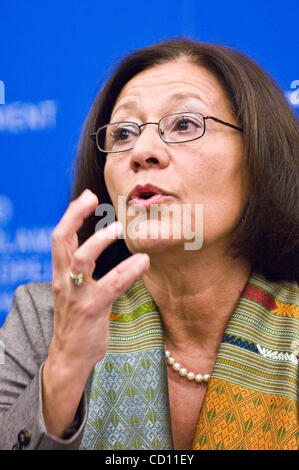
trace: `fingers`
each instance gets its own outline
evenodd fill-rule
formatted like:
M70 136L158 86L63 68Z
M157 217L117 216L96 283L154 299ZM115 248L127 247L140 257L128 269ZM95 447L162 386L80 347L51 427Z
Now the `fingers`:
M85 219L94 211L98 204L98 199L96 195L89 190L85 190L78 198L70 203L68 208L61 220L58 226L64 237L71 238L79 229L82 225Z
M96 260L103 251L114 241L120 236L123 231L122 223L118 222L114 222L108 226L98 231L94 234L82 245L77 249L72 258L70 267L71 271L75 274L82 272L87 276L91 276L94 270Z
M70 203L67 210L52 234L52 247L53 267L55 271L67 269L69 266L72 255L78 247L77 237L76 233L82 225L85 219L94 211L98 204L98 197L89 190L85 190L78 198Z
M98 295L102 298L106 305L109 305L116 301L120 296L122 294L147 270L150 264L149 257L147 254L141 253L139 254L135 254L126 259L104 276L97 283L97 289Z
M94 270L96 261L102 252L114 241L119 237L122 232L122 226L120 222L116 222L111 224L107 227L96 232L82 245L78 249L78 242L76 233L82 225L84 221L95 209L98 203L97 197L90 191L86 190L80 197L71 202L66 212L55 229L52 236L53 248L53 278L59 291L67 278L70 283L69 276L70 271L76 275L82 272L86 277L91 276ZM98 281L94 282L95 288L95 293L106 307L112 304L124 292L149 268L149 257L145 254L135 254L118 265ZM82 289L74 285L75 292L82 294Z

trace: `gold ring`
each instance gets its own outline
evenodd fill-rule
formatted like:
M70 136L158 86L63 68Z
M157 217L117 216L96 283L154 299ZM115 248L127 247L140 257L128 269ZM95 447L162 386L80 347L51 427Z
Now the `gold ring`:
M70 271L69 276L70 274L70 279L74 282L76 286L80 286L84 283L85 279L84 274L82 272L76 275L74 274Z

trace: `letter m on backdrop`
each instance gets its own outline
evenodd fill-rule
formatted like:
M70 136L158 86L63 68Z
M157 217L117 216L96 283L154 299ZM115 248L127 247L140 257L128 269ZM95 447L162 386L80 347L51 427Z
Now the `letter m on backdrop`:
M0 80L0 105L3 104L5 104L5 87L4 82Z

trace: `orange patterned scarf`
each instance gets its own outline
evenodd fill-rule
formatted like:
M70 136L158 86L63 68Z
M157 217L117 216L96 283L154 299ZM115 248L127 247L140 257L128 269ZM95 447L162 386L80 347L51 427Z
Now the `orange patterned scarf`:
M297 400L298 354L299 350L298 327L299 310L298 301L299 292L295 283L269 283L262 276L254 274L248 282L225 332L201 410L193 441L192 450L298 450L299 434Z

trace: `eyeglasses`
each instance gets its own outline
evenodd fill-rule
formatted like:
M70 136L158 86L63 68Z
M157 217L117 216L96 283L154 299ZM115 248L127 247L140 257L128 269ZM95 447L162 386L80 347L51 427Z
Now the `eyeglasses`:
M243 129L234 125L211 116L204 116L200 113L190 112L180 112L171 114L161 118L158 122L147 122L140 125L134 122L126 121L111 123L101 127L89 136L96 142L97 147L101 152L110 153L115 153L124 152L133 149L141 133L142 128L147 125L157 125L160 138L166 143L173 144L187 142L196 140L202 137L206 130L206 120L210 119L216 122L237 130L243 133Z

